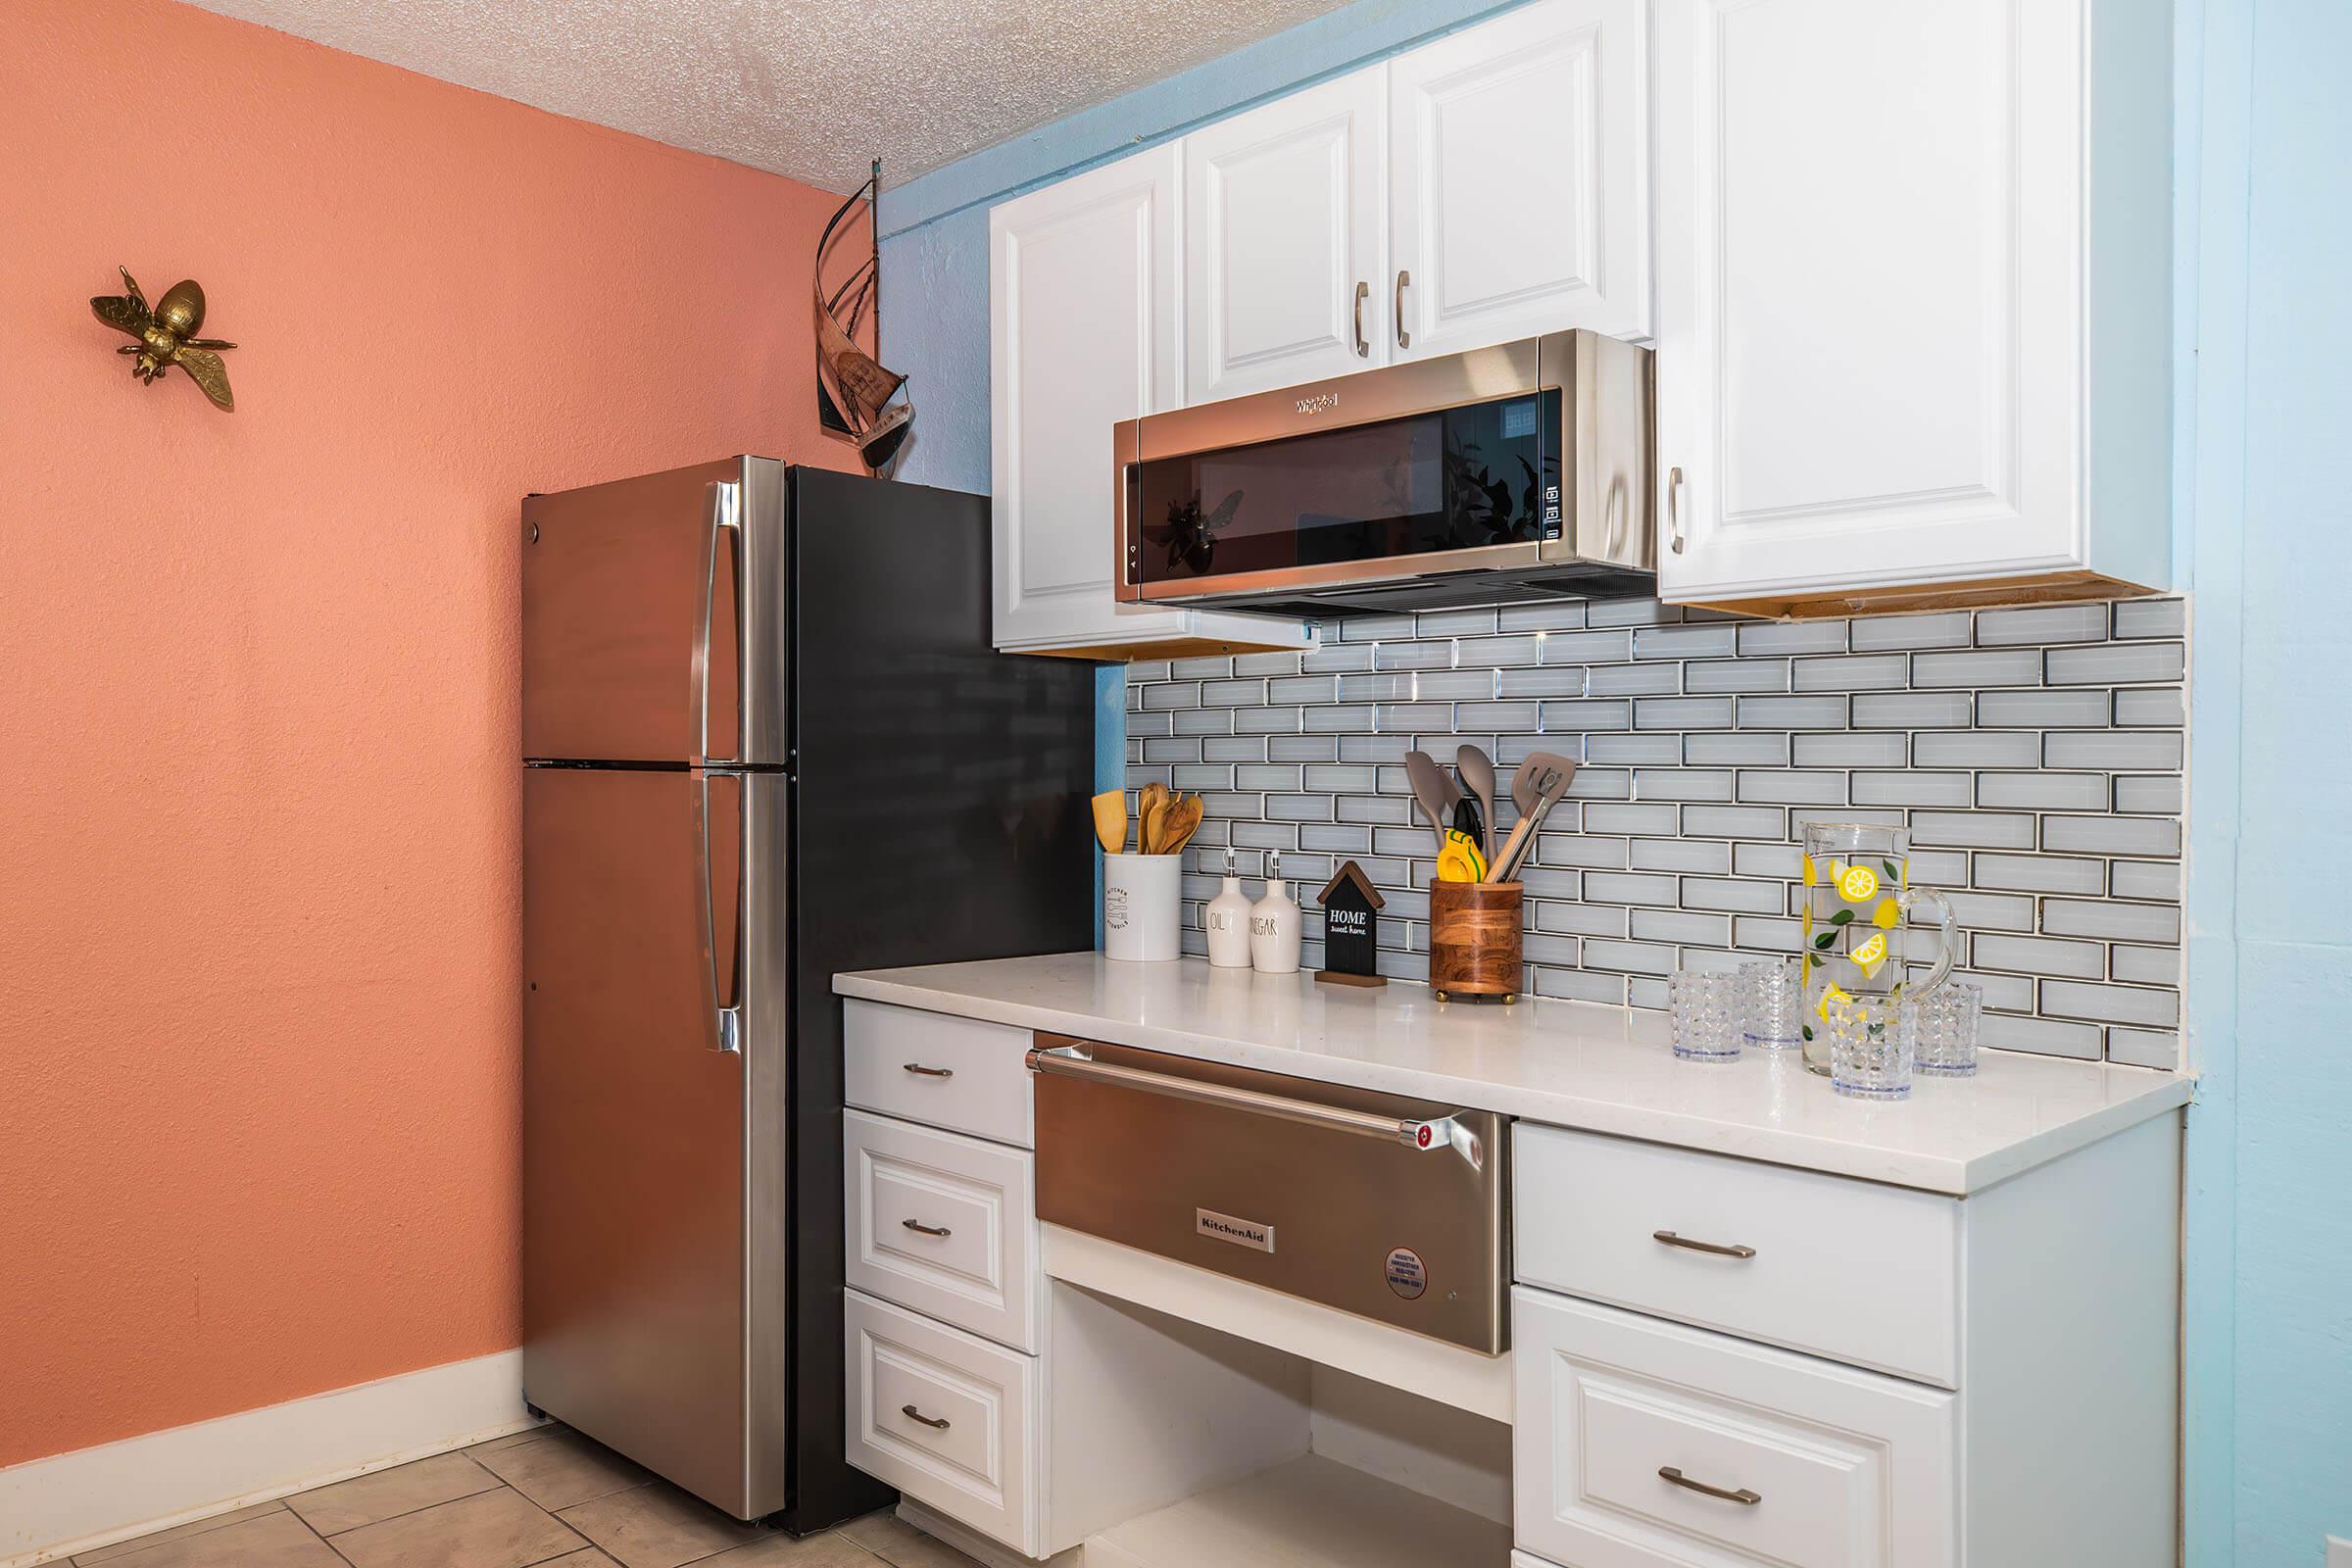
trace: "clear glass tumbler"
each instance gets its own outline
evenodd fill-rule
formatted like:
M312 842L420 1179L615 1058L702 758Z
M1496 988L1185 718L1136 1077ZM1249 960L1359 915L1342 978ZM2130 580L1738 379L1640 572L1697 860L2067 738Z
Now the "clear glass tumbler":
M1787 1050L1800 1047L1803 990L1796 962L1788 958L1747 962L1739 969L1743 1003L1744 1044L1766 1050Z
M1916 1004L1893 997L1849 998L1829 1000L1824 1018L1830 1042L1832 1087L1838 1094L1858 1098L1891 1101L1906 1098L1911 1090L1916 1059L1919 1014Z
M1981 986L1952 981L1918 998L1919 1023L1916 1069L1923 1075L1962 1077L1975 1075L1983 998Z
M1668 982L1674 1054L1693 1060L1729 1060L1739 1056L1741 1043L1740 976L1734 971L1706 972L1684 970L1673 973Z

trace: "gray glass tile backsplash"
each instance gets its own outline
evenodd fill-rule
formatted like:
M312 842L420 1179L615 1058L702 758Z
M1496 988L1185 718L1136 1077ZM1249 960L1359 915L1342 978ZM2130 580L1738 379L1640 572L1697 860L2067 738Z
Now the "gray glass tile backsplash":
M2185 607L2178 599L1782 624L1737 621L1643 601L1511 607L1356 619L1327 627L1317 650L1129 664L1127 784L1157 780L1203 796L1207 811L1187 865L1185 952L1203 953L1200 914L1229 846L1253 891L1270 853L1307 889L1307 964L1320 963L1320 924L1310 895L1344 858L1356 858L1387 895L1382 972L1425 979L1432 838L1412 805L1401 759L1416 746L1448 762L1465 740L1487 748L1504 774L1533 750L1559 751L1581 766L1526 870L1528 989L1536 995L1662 1007L1667 973L1796 949L1795 837L1808 819L1907 822L1914 837L1914 879L1951 892L1965 933L1958 971L1984 988L1986 1045L2171 1068L2179 1063Z

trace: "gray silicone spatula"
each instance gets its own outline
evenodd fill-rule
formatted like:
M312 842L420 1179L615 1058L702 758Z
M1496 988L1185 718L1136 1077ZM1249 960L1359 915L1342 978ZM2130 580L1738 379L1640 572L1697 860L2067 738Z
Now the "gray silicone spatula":
M1494 858L1498 829L1496 782L1494 765L1490 758L1478 746L1465 744L1457 751L1457 768L1463 788L1478 800L1481 807L1484 842L1481 847L1491 864Z
M1577 764L1557 754L1539 752L1529 754L1514 771L1511 793L1519 816L1524 817L1534 810L1540 793L1543 774L1548 769L1573 775Z
M1461 798L1461 791L1445 769L1424 752L1416 750L1406 754L1405 762L1409 785L1417 802L1429 819L1440 850L1444 849L1446 832L1452 822L1454 807Z

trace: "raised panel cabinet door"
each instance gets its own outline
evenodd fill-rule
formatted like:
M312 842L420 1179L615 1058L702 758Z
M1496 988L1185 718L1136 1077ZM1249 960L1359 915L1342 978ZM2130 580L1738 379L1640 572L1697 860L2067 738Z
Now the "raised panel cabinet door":
M1396 57L1390 62L1391 270L1381 303L1397 360L1445 354L1575 327L1641 339L1650 334L1646 120L1648 56L1646 0L1543 0Z
M1298 93L1197 131L1184 140L1185 216L1186 402L1191 405L1324 378L1389 363L1385 278L1385 71L1377 66Z
M1179 150L1172 144L1120 160L1000 206L991 212L995 640L999 647L1116 641L1127 619L1181 625L1182 612L1121 618L1112 596L1115 539L1112 424L1178 403Z
M1656 96L1658 510L1662 596L1681 602L2012 577L2082 566L2083 6L2077 0L1658 0Z

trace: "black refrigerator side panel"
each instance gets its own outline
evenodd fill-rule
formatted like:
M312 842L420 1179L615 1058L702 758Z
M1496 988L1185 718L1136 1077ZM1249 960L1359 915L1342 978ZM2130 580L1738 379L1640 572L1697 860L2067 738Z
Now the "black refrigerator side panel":
M990 648L989 503L976 496L796 467L791 470L795 570L793 705L797 751L793 827L795 967L792 1136L795 1225L795 1487L787 1526L804 1533L878 1505L892 1494L844 1463L842 1007L830 985L837 971L1089 949L1092 945L1092 666L1076 661L998 655Z

